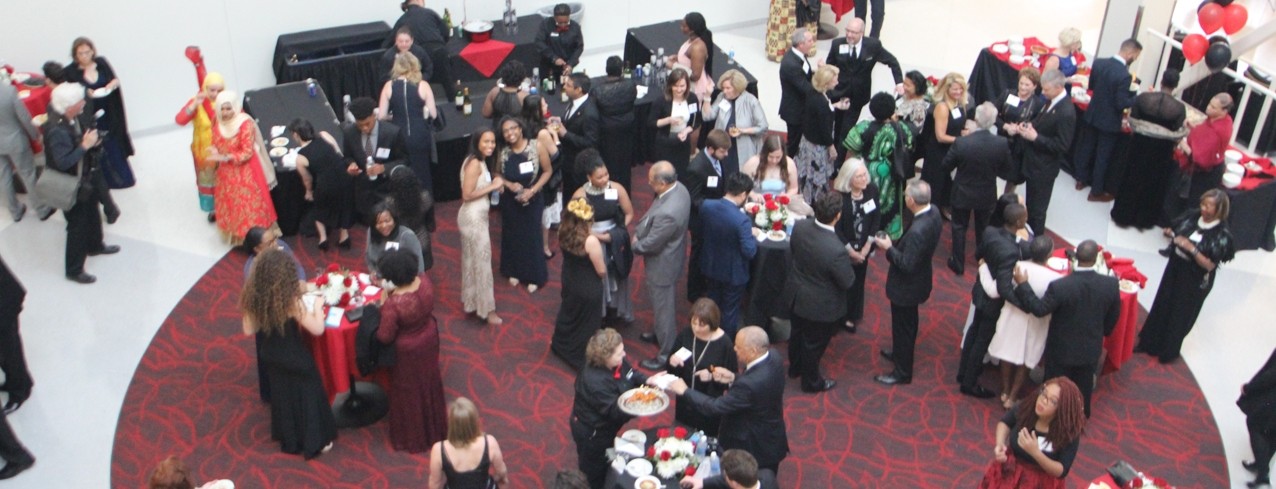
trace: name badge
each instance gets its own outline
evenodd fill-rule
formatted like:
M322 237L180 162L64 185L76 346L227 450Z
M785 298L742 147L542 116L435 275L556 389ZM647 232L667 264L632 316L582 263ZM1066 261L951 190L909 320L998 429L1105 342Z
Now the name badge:
M862 207L865 214L872 213L877 209L877 203L873 200L867 200Z
M383 148L377 148L375 152L375 157L379 159L388 159L390 155L390 149L382 147Z
M552 37L556 38L560 36L559 33L555 32L553 32L548 35L551 37Z
M960 109L958 108L953 108L951 111L951 118L954 119L958 119L962 117L962 113Z
M844 54L849 54L850 50L850 46L849 44L845 44L840 46L838 51L840 55L841 54L846 55Z
M728 100L724 99L718 104L718 110L725 112L731 110L731 104Z
M385 250L388 251L397 250L400 248L400 244L395 241L387 241L385 244Z
M1006 103L1009 106L1015 107L1019 107L1021 100L1016 94L1011 94L1007 96Z
M613 188L608 188L604 190L604 196L605 200L618 200L618 191Z
M534 170L534 164L531 162L524 162L519 164L519 172L522 174L531 174Z
M693 114L697 113L698 109L697 105L693 104L687 104L689 114Z
M719 176L709 176L706 182L706 186L710 188L717 188L719 183Z

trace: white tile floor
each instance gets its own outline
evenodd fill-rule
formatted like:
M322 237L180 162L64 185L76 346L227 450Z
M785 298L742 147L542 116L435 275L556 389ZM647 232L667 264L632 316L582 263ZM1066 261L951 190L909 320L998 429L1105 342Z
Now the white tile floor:
M184 293L226 250L196 205L186 129L135 139L139 154L132 160L140 183L134 188L114 193L125 214L118 224L106 227L107 242L124 246L121 255L91 258L87 269L100 278L93 286L76 285L62 279L62 248L65 237L61 216L43 223L31 218L15 225L5 211L0 214L0 253L30 290L22 318L25 346L37 385L33 398L9 420L18 435L40 460L34 468L5 485L14 488L108 487L115 424L131 375L158 327ZM1240 387L1276 347L1276 331L1268 326L1276 308L1276 254L1249 250L1221 268L1218 282L1193 333L1189 336L1182 351L1212 409L1225 446L1233 487L1243 487L1248 475L1238 461L1251 457L1242 415L1233 404ZM968 74L977 50L991 41L1017 35L1035 35L1047 40L1066 25L1080 28L1087 46L1095 46L1105 3L1097 0L1050 1L1042 0L891 0L882 40L905 67L940 76L950 70ZM1119 255L1132 257L1150 280L1151 289L1140 296L1144 307L1149 306L1165 262L1154 250L1164 244L1157 234L1122 230L1108 223L1109 204L1086 203L1083 194L1072 190L1072 180L1064 175L1058 182L1048 226L1074 243L1089 237L1107 245ZM717 44L734 49L741 64L759 77L759 91L773 130L784 130L778 115L778 65L765 60L762 49L765 26L759 23L714 33ZM593 54L582 62L590 71L601 74L606 54ZM892 85L888 70L880 68L875 75L875 86L883 89Z

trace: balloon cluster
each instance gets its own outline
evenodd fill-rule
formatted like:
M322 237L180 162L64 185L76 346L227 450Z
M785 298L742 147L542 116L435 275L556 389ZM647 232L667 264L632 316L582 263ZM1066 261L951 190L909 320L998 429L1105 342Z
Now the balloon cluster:
M1218 72L1231 61L1232 53L1227 36L1217 35L1217 31L1222 30L1228 35L1238 33L1248 21L1248 11L1244 6L1229 0L1208 0L1198 8L1198 23L1205 34L1191 34L1185 37L1182 43L1182 51L1187 61L1193 65L1203 60L1211 72ZM1208 38L1209 34L1216 34Z

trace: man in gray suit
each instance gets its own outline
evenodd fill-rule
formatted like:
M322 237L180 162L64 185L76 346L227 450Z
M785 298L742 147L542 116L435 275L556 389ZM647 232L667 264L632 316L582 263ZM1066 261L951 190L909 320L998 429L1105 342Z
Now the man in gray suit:
M791 307L792 333L789 343L789 377L802 376L801 389L805 392L823 392L833 388L835 381L825 378L820 371L820 363L831 338L847 314L847 292L855 282L856 277L848 251L837 236L834 227L841 217L842 197L841 193L831 192L820 197L814 204L814 219L805 219L795 223L791 240L792 257L786 287Z
M656 197L650 208L636 226L632 248L634 252L644 257L646 269L644 282L648 292L654 316L653 333L643 333L642 339L655 342L661 347L655 358L640 362L642 367L653 370L665 369L676 338L675 298L677 281L682 275L686 254L686 237L691 206L690 196L686 188L678 183L675 169L668 161L660 161L650 167L648 178Z
M0 198L7 206L15 222L19 221L25 216L26 206L19 202L13 186L13 177L15 169L20 176L40 219L45 220L53 213L54 209L35 200L33 189L36 181L36 170L30 145L30 141L37 139L39 135L38 129L32 123L31 116L25 106L19 99L16 89L10 84L0 84Z

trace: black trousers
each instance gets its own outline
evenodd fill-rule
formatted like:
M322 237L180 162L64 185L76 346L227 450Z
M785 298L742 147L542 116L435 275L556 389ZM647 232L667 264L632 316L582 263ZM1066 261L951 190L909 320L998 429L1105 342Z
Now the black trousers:
M698 230L693 228L691 231L691 242L689 260L687 266L687 279L686 290L688 302L694 302L698 299L707 295L707 281L700 269L700 254L703 241L703 237Z
M864 311L864 302L865 282L867 274L868 262L867 259L862 263L852 265L856 279L847 293L848 310L846 319L857 324L862 320Z
M786 155L792 158L796 158L801 138L802 138L803 126L800 122L790 123L786 121L787 130L786 139Z
M1044 374L1046 380L1062 376L1066 377L1074 382L1083 394L1085 410L1085 415L1088 419L1091 414L1091 399L1094 386L1094 380L1096 372L1096 365L1054 365L1053 362L1047 362Z
M834 146L837 152L837 161L841 162L845 161L847 152L844 142L847 135L858 121L862 110L869 100L862 98L850 96L850 107L845 111L835 110L835 134Z
M982 370L982 364L992 338L996 331L996 326L1002 308L999 304L995 306L976 307L973 321L963 341L958 376L958 381L963 388L972 389L976 386Z
M24 402L30 395L33 384L26 362L19 330L19 317L20 309L15 309L11 314L7 312L0 316L0 370L4 372L5 380L3 390L8 392L10 401Z
M984 230L988 225L992 209L965 209L954 207L952 211L951 229L952 233L952 251L951 255L958 262L964 264L965 260L966 240L968 226L973 213L973 223L976 239L976 250L982 243Z
M866 34L875 39L879 38L884 16L884 6L885 0L862 0L855 3L855 16L867 23L869 18L871 18L871 30ZM868 11L870 2L873 10L870 17Z
M891 302L891 322L892 330L893 358L895 365L894 373L898 376L912 379L913 370L915 345L919 327L919 311L917 305L898 305Z
M836 331L840 320L826 321L820 321L808 319L801 316L798 311L792 311L792 332L789 341L789 354L790 370L801 375L802 388L813 388L819 386L825 380L820 371L820 363L832 337Z
M31 454L20 442L11 428L4 413L0 409L0 457L8 463L14 463L25 464L33 461L34 457Z
M1258 466L1257 478L1261 480L1269 477L1270 465L1276 445L1276 427L1272 426L1272 421L1269 416L1248 416L1246 420L1252 452L1255 458L1254 462Z
M100 187L93 184L88 196L81 196L70 210L63 212L67 222L67 239L65 251L65 273L69 278L84 273L84 266L88 253L104 249L102 222L98 208ZM96 180L102 180L99 176Z
M1055 178L1027 178L1025 201L1028 213L1028 224L1035 235L1042 235L1045 231L1046 216L1050 203Z
M573 417L570 423L572 436L576 444L576 450L578 457L578 468L586 475L591 488L599 489L603 487L609 465L605 453L607 449L613 446L616 433L603 430L596 430L586 426Z
M1073 165L1074 175L1079 182L1091 186L1090 195L1097 195L1103 193L1116 193L1117 189L1111 188L1107 183L1107 173L1115 148L1119 133L1112 133L1098 129L1088 123L1082 122L1075 144L1075 149Z

